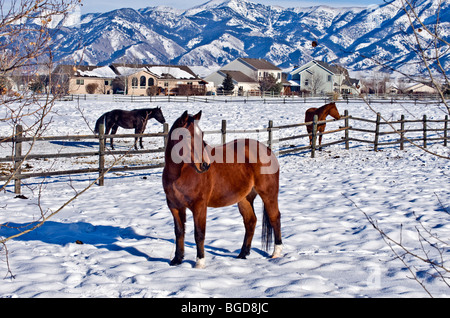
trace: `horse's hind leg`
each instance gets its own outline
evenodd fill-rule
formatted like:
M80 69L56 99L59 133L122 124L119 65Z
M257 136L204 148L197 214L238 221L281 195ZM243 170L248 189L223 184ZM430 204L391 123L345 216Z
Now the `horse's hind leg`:
M118 125L113 125L111 129L111 135L117 134L116 133L118 129ZM113 138L111 136L110 141L111 149L114 150Z
M246 198L239 202L238 205L239 210L243 218L244 222L245 230L245 234L243 244L238 258L244 259L250 254L251 244L254 233L257 220L254 210L253 202L257 194L253 189L246 197Z
M138 123L135 129L135 134L143 134L145 130L146 126L146 122L145 121L141 123ZM143 143L143 137L139 137L139 145L142 150L144 148ZM137 151L137 146L138 138L137 136L135 139L135 148Z
M261 189L258 189L258 193L263 201L264 209L264 215L265 221L263 225L263 239L265 239L264 243L267 248L272 238L272 233L273 231L275 244L273 253L271 258L276 258L281 256L282 247L281 228L281 219L280 212L278 206L278 186L276 187L270 187L265 191L261 191Z

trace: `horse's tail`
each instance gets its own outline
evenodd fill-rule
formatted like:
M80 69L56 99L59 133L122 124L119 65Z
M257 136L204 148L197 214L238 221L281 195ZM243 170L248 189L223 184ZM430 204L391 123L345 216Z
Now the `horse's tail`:
M272 243L273 232L273 228L269 220L267 213L266 207L264 206L263 218L262 231L262 236L261 238L262 242L261 242L263 247L265 251L268 251Z
M94 133L97 134L99 133L99 130L100 124L105 123L106 115L106 113L99 117L99 118L96 122L94 130Z

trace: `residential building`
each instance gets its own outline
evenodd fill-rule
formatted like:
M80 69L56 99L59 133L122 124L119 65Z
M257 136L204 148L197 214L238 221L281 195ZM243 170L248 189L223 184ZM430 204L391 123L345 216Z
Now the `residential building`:
M437 92L437 90L430 85L423 83L414 83L416 84L412 84L408 85L405 89L405 92L408 94L436 94Z
M235 86L234 93L237 94L248 94L259 93L260 89L260 82L272 75L278 84L283 80L281 69L264 59L244 58L238 58L206 77L205 76L205 81L213 83L216 90L222 86L223 81L228 74L233 78L233 82Z
M109 66L94 66L72 65L58 65L53 72L52 81L52 88L64 93L65 94L113 94L112 84L117 75Z
M206 93L205 86L206 83L199 77L187 66L171 65L142 65L120 64L114 64L110 66L118 75L117 77L118 81L122 86L122 90L129 95L157 95L161 94L168 95L203 95Z
M205 82L191 71L189 67L185 66L161 65L114 64L107 66L102 66L62 65L57 66L53 72L54 78L52 85L53 89L59 89L66 94L110 94L114 93L143 96L164 94L165 95L181 95L205 94Z
M234 85L234 93L237 94L237 93L241 94L245 93L250 94L259 91L259 82L253 78L239 71L222 70L218 70L205 78L205 81L214 83L214 87L216 90L221 87L223 82L228 75L231 77Z
M359 94L360 90L360 85L358 80L350 78L348 72L345 68L336 65L332 65L322 61L317 61L313 60L300 67L299 67L290 72L291 91L307 92L316 95L331 94L335 93L346 94Z

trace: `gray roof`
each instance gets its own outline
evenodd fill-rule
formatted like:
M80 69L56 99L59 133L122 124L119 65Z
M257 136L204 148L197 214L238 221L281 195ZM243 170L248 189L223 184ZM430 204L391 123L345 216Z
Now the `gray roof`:
M230 75L234 81L235 80L237 82L241 82L241 83L245 82L250 83L256 83L257 81L257 80L250 77L239 71L232 71L224 70L220 70L219 73L223 73L226 77L226 75Z
M271 70L281 70L281 69L264 59L248 58L239 58L239 60L240 60L251 66L256 69Z

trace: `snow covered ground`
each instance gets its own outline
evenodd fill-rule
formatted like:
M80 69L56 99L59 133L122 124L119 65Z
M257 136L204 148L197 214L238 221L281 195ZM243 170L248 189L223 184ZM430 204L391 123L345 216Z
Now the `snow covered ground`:
M280 156L280 206L284 247L283 258L270 259L259 243L260 221L253 243L252 252L247 260L236 259L244 236L243 222L236 206L209 209L205 246L207 266L204 270L195 269L195 247L192 218L189 212L186 226L186 253L184 262L178 267L168 266L175 249L172 217L167 207L161 181L162 169L107 174L104 187L94 186L35 231L7 243L9 264L15 278L8 275L4 250L0 250L0 297L251 297L427 297L425 290L416 282L404 264L397 259L375 229L371 226L363 212L378 222L381 229L413 251L423 255L416 228L424 228L448 242L450 235L450 161L432 155L410 145L402 152L397 147L383 147L376 153L367 145L352 143L349 151L342 145L335 145L318 152L313 160L308 153ZM99 101L58 102L46 135L91 134L76 105L80 108L91 127L102 113L115 108L126 109L161 106L169 125L186 109L191 113L204 110L200 126L205 130L220 129L220 121L226 118L229 129L266 127L270 119L277 125L302 122L304 111L309 107L324 104L274 104L230 102L226 103L119 103ZM40 216L39 203L44 211L54 211L96 178L95 174L49 177L43 187L39 178L24 180L23 194L27 199L16 199L11 185L0 196L0 224L25 227ZM434 104L424 105L386 103L373 106L386 117L398 119L401 115L444 119L445 109ZM438 278L427 275L433 270L407 256L405 260L434 297L450 297L450 289ZM76 168L90 160L81 158L50 163L44 160L29 161L32 168L37 171L49 165L54 169ZM374 119L376 115L363 103L341 104L337 105L342 114L345 108L354 116ZM81 141L70 145L73 151L93 151L97 148L93 142ZM61 150L61 143L42 143L35 152L52 152ZM425 247L437 259L442 256L449 268L449 246L441 243L442 255L435 255L433 248ZM436 144L427 149L449 157L450 149ZM147 132L161 131L161 125L152 119L147 128ZM12 235L16 230L1 226L0 236ZM256 201L257 218L262 218L261 201ZM10 127L0 126L0 135L10 134ZM0 149L1 157L11 154L4 144ZM279 133L280 137L300 132L300 130ZM206 139L216 143L218 136L207 135ZM118 139L115 144L126 149L126 144ZM142 161L162 160L143 156ZM144 140L145 147L153 147L150 140ZM341 137L324 136L324 141ZM337 127L341 123L331 123L330 128Z

